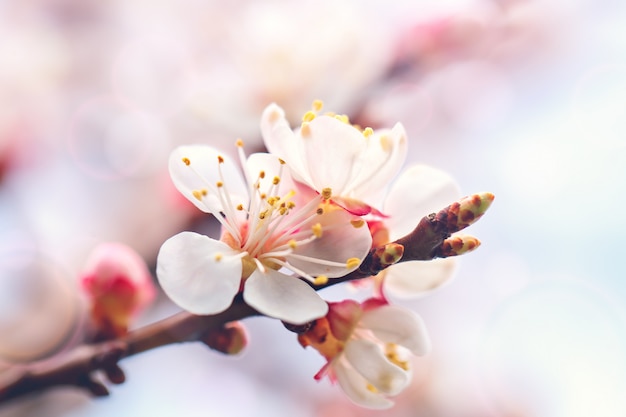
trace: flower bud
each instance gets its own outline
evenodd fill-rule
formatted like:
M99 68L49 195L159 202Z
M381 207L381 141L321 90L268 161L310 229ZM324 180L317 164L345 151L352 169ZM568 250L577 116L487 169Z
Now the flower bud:
M445 240L437 250L435 256L444 258L445 257L458 256L472 251L480 246L480 241L475 237L467 235L453 235Z
M125 245L117 243L104 243L94 249L87 260L85 268L80 278L81 285L87 296L90 306L90 312L91 320L96 332L95 339L108 339L122 336L127 332L130 321L154 299L156 292L151 275L143 259L132 249Z
M477 221L489 208L495 197L492 193L484 192L467 196L445 208L436 214L435 220L446 224L447 232L451 234L459 231L469 226Z
M245 328L241 322L234 322L228 323L222 327L210 331L202 337L201 341L211 348L224 354L233 355L239 354L248 344L248 337Z

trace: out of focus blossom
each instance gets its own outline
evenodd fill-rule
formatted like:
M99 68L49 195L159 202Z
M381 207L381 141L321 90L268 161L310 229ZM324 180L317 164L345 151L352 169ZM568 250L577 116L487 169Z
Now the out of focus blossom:
M420 356L429 352L430 340L422 320L416 313L398 306L389 305L379 299L369 299L362 303L350 300L330 304L328 315L314 322L310 330L299 335L299 341L302 346L311 346L320 352L328 362L315 377L318 380L325 376L338 383L351 400L364 407L382 409L392 407L393 401L389 398L397 395L410 384L412 373L410 366L410 353Z
M389 182L399 171L406 156L407 140L403 126L398 123L391 129L383 129L376 131L370 128L363 129L349 123L348 117L344 115L326 114L316 115L321 109L322 103L316 100L313 111L306 112L300 127L292 130L282 109L274 104L267 107L263 114L261 128L266 146L270 151L285 160L294 174L295 179L309 186L318 192L330 192L334 202L359 215L364 215L372 212Z
M156 293L152 278L144 261L134 250L125 245L117 243L104 243L95 248L88 259L84 270L81 275L80 282L89 300L92 323L97 333L97 338L109 338L126 334L132 319L152 302Z
M309 192L300 197L299 187L291 180L288 167L277 156L263 153L253 154L246 160L242 149L243 143L238 142L240 159L245 172L243 176L231 159L208 146L197 145L179 147L171 154L169 166L172 179L178 190L201 210L214 216L223 225L220 241L192 232L183 232L170 238L162 245L157 262L157 274L160 284L171 299L186 310L196 314L214 314L227 309L242 286L245 301L263 314L296 324L304 323L322 316L327 313L327 306L314 289L301 280L287 274L294 274L315 283L324 283L330 278L343 276L357 268L371 247L371 237L363 222L353 222L354 216L329 202L324 196Z

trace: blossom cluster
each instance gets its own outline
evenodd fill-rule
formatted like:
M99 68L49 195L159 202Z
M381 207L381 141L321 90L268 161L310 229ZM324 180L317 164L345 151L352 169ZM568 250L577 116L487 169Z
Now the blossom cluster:
M316 290L356 271L373 249L411 233L419 219L459 199L459 189L452 177L442 171L423 165L412 166L399 175L407 153L407 135L400 122L389 129L373 129L352 124L346 115L322 112L322 102L316 101L295 129L290 125L282 108L275 104L269 105L262 114L260 128L268 152L245 155L243 140L237 140L238 162L208 145L179 146L170 156L169 171L176 188L201 211L213 215L221 225L220 237L210 237L186 230L166 240L158 253L156 272L160 285L169 298L185 310L198 315L213 315L228 309L238 295L260 314L281 320L290 326L301 327L298 338L301 346L310 346L319 351L328 362L315 378L326 376L338 383L355 403L372 408L387 408L393 404L391 398L407 387L411 377L410 353L420 356L428 352L430 344L424 324L418 314L389 303L387 292L397 296L419 296L449 281L454 271L454 260L408 261L391 265L375 276L360 278L373 282L374 294L365 301L325 302ZM464 251L479 244L476 239L447 240L449 250Z

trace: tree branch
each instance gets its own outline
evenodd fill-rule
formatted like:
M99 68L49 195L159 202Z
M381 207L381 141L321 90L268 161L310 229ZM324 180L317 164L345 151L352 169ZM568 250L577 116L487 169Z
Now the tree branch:
M259 314L245 303L239 295L227 310L221 313L209 316L199 316L183 312L131 332L120 339L93 344L83 345L51 361L33 364L22 369L12 369L0 375L0 403L31 393L57 386L72 386L86 390L95 396L105 396L109 394L105 385L94 377L95 371L103 371L110 383L117 384L124 382L125 375L117 363L123 358L165 345L199 340L203 335L228 323Z
M85 390L95 396L105 396L110 393L104 383L95 377L96 371L102 371L110 383L119 384L125 382L125 376L118 363L121 359L162 346L177 343L202 340L211 332L220 329L228 323L260 314L243 301L243 296L239 294L228 309L221 313L209 316L199 316L183 312L131 332L119 339L82 345L51 361L31 364L20 369L11 369L0 375L0 404L21 396L59 386L71 386ZM476 238L452 242L448 240L451 235L477 221L487 209L493 200L493 194L483 193L463 198L437 213L424 217L409 235L371 250L358 269L343 277L333 279L323 285L313 286L317 290L343 282L364 278L375 275L396 262L416 260L428 260L440 257L459 255L478 246Z

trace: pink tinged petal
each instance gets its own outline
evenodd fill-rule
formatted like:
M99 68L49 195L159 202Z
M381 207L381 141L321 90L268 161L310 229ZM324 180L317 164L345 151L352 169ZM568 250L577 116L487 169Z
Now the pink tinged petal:
M342 209L330 208L321 215L316 216L311 224L320 223L323 231L321 237L305 244L299 245L291 254L286 256L286 260L292 265L313 276L324 275L330 278L343 276L357 268L358 264L349 268L346 263L349 259L354 258L361 260L366 256L371 248L372 237L366 224L356 227L351 221L354 217Z
M216 314L228 308L239 289L242 270L242 263L238 252L234 250L224 243L193 232L182 232L165 241L159 252L157 260L157 277L164 291L173 302L191 313L201 315Z
M363 315L359 324L362 327L371 330L378 339L385 343L393 343L406 348L416 355L421 356L427 354L430 350L430 340L424 323L420 316L412 311L399 306L387 305L382 307L367 311Z
M172 180L179 191L198 208L204 212L216 214L220 212L227 211L218 195L216 185L221 180L225 186L222 190L228 193L233 206L241 204L246 207L249 201L247 188L237 165L234 161L211 147L204 145L190 145L176 148L169 157L169 170ZM224 159L224 163L218 164L219 155ZM202 190L206 190L206 195L202 195Z
M333 195L344 195L353 175L366 139L361 132L352 126L332 117L323 115L317 117L308 124L308 133L303 136L301 131L297 139L302 142L307 165L311 179L310 185L318 191L331 187Z
M136 310L141 309L152 301L156 295L156 291L151 275L143 258L133 249L123 244L114 242L107 242L97 246L90 254L83 272L83 285L87 286L93 296L97 296L99 291L106 291L114 280L122 279L128 281L134 292L133 300Z
M391 217L385 223L390 231L391 241L399 238L411 232L422 217L431 213L437 212L460 198L461 194L458 186L452 176L441 170L424 165L414 165L402 173L394 183L385 201L383 212Z
M334 373L340 386L350 399L356 404L367 408L376 409L387 409L393 406L394 402L385 397L379 393L372 392L367 388L368 382L363 376L354 369L341 363L337 363L333 368Z
M270 153L276 155L288 163L292 168L294 177L300 181L309 184L311 183L311 179L308 173L308 167L304 158L303 143L299 138L297 139L286 118L283 109L273 103L264 110L261 120L261 132L266 146Z
M244 299L248 305L265 315L279 319L292 324L303 324L319 318L325 316L328 310L328 306L310 286L296 277L288 276L274 270L269 269L264 273L257 270L245 281L244 292Z
M398 173L403 165L407 154L407 136L403 124L397 123L391 130L387 129L376 131L366 141L367 145L359 158L360 171L352 183L353 192L352 196L373 204L377 202L380 196L378 192L384 190L387 186Z
M376 214L382 214L369 205L360 200L358 200L351 198L338 196L332 197L332 202L338 205L346 210L350 213L356 216L364 216L371 213Z
M362 339L356 339L348 342L345 347L344 352L345 357L358 373L359 373L380 392L387 395L397 395L410 383L410 373L389 361L386 357L381 346L373 341Z
M447 283L453 278L456 268L456 260L449 258L444 259L437 259L429 261L410 261L393 265L385 269L384 290L394 296L401 298L413 298L425 296Z
M359 321L363 311L360 304L353 300L344 300L340 302L333 302L329 303L329 310L326 317L329 323L333 336L339 340L343 341L347 341L352 334L355 327Z

